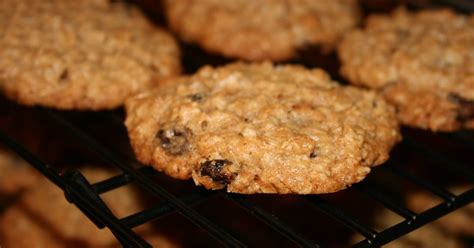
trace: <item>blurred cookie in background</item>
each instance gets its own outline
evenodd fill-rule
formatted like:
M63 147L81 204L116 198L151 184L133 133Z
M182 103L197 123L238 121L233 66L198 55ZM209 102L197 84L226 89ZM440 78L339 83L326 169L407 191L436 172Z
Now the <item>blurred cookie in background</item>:
M36 185L42 176L30 165L14 153L8 150L0 145L0 202L2 199L6 199L15 195Z
M236 58L251 61L259 61L266 60L279 61L288 60L296 55L297 50L306 46L319 45L328 50L335 46L342 34L359 23L360 13L356 0L325 0L315 1L309 0L287 1L282 0L262 1L243 0L231 1L206 0L202 1L184 0L164 0L165 13L169 26L185 41L199 44L203 49L213 53L221 54L227 57Z
M125 98L137 92L154 86L160 78L177 75L180 71L180 50L174 38L166 31L154 25L134 6L120 1L110 1L101 0L79 1L45 0L41 1L21 0L3 0L0 5L0 22L8 25L0 25L1 34L0 41L0 88L3 94L16 102L27 105L39 105L61 109L99 110L116 108L122 105Z
M398 118L402 124L432 131L455 131L463 128L468 129L474 129L474 61L474 15L462 15L448 9L434 10L425 10L413 12L400 8L389 15L382 14L369 16L363 29L352 30L345 36L338 48L338 53L342 64L341 73L351 83L375 89L397 108Z

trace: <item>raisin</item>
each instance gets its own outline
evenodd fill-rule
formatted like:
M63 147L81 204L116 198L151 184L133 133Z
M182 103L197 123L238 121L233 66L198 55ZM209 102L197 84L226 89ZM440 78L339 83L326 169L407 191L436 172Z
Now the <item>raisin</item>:
M316 158L317 156L316 152L314 151L310 153L309 157L312 158Z
M69 73L67 68L63 70L59 77L59 81L62 82L63 82L69 78Z
M410 34L408 30L404 29L398 29L397 31L396 29L396 34L402 39L403 39L409 36L409 34Z
M157 67L153 64L150 64L149 66L150 70L154 72L158 72L159 71Z
M189 151L190 145L188 138L191 133L189 129L185 129L182 131L174 129L170 129L166 130L160 129L155 137L159 142L159 144L168 154L173 155L181 155Z
M194 93L196 94L191 94L187 96L187 97L191 99L191 101L196 102L201 102L205 97L206 96L202 93Z
M377 108L378 106L378 105L377 101L373 100L372 102L372 106L373 108Z
M213 181L224 185L228 184L234 179L235 175L234 173L228 172L223 171L224 166L232 164L233 163L229 161L224 159L219 159L215 160L209 160L204 162L200 164L200 174L203 176L209 176Z
M459 106L457 116L457 120L460 122L466 122L471 120L474 119L474 100L470 100L462 97L457 94L453 93L450 93L448 97L449 100Z

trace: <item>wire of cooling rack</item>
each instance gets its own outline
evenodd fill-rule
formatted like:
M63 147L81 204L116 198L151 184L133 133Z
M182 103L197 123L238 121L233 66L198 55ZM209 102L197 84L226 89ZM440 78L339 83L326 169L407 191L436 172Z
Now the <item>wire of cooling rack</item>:
M107 226L124 247L151 247L147 242L137 235L129 228L122 224L117 219L110 211L104 211L104 207L100 205L81 191L77 183L74 182L63 177L51 167L31 153L23 146L2 132L0 130L0 142L16 153L64 191L67 199L72 203L73 203L100 228ZM100 198L97 194L96 198Z

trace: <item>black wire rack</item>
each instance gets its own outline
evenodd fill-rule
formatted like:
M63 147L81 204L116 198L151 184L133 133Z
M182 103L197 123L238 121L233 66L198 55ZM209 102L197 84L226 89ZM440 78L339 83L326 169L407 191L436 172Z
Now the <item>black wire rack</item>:
M149 167L130 164L114 151L103 144L84 130L79 123L75 123L64 113L46 109L36 109L56 123L70 135L74 142L80 142L108 163L120 169L122 173L111 178L92 184L77 170L72 169L59 174L56 169L40 159L17 141L0 131L0 142L18 154L63 190L68 201L74 204L100 228L108 227L124 247L151 247L148 243L133 232L132 228L161 217L172 212L177 212L225 246L238 247L246 247L245 242L237 235L228 231L204 216L193 208L194 203L205 201L218 195L227 199L238 205L254 217L296 245L303 247L319 247L316 237L309 237L295 230L269 211L246 195L231 194L220 191L211 192L200 190L178 197L152 177L158 173ZM374 170L371 177L361 183L354 185L353 189L367 196L403 218L403 221L379 232L360 221L354 216L327 200L325 196L309 195L298 197L310 204L313 208L338 221L357 233L366 237L353 247L376 247L387 243L399 237L474 201L474 187L458 195L453 194L441 186L411 172L398 161L391 159L384 165ZM163 200L160 204L118 220L101 200L100 194L131 183L136 185L153 196ZM420 213L415 213L407 208L376 182L377 174L384 173L412 183L442 199L441 203ZM438 161L443 170L462 175L465 182L471 182L474 186L474 169L468 164L458 163L451 158L430 149L424 144L408 134L401 145L430 160ZM472 151L474 139L472 133L458 133L444 136L461 144L467 149ZM122 124L121 117L115 113L100 113L118 127Z
M63 132L67 141L86 148L104 162L121 170L120 174L91 185L78 169L70 169L61 172L54 166L45 161L6 131L0 129L0 144L4 145L16 153L64 191L67 200L75 205L100 228L108 228L124 247L151 247L149 243L133 231L134 228L150 221L159 221L165 216L176 212L220 245L232 247L249 247L247 234L238 229L225 225L217 218L211 218L201 208L197 207L200 203L212 201L224 201L238 208L230 210L232 215L237 211L244 212L269 231L256 235L260 238L268 233L276 234L281 237L276 240L285 240L288 244L304 247L320 247L324 245L319 242L320 237L307 230L321 228L317 222L306 223L302 226L289 223L288 219L272 210L272 202L258 199L268 197L233 194L220 191L206 191L196 187L179 194L163 180L161 174L149 167L140 165L122 150L111 144L95 132L90 131L94 120L101 119L109 129L116 129L121 135L119 140L127 141L123 123L123 112L77 113L63 112L40 108L31 109L53 122L58 132ZM387 163L374 169L367 179L348 190L355 192L400 216L402 221L382 230L377 230L363 221L350 210L356 205L339 204L332 198L339 198L340 193L328 195L275 196L278 203L280 197L284 198L291 203L303 204L311 209L303 214L311 215L316 212L365 237L356 243L353 247L377 247L388 243L474 201L474 186L460 194L455 194L446 189L446 184L435 178L428 176L435 167L442 171L443 177L451 175L457 180L474 185L474 170L473 166L474 136L472 132L463 131L452 134L435 134L409 129L403 129L404 139ZM145 210L118 219L101 199L102 194L130 184L136 185L142 191L161 201ZM438 204L424 211L416 213L405 206L402 199L393 192L406 190L398 187L407 183L441 199ZM456 8L466 11L472 11L472 3L468 1L439 1L444 3L454 4ZM443 140L442 148L448 146L456 151L447 154L432 144ZM461 153L465 160L459 158L456 152ZM415 170L410 168L416 162Z

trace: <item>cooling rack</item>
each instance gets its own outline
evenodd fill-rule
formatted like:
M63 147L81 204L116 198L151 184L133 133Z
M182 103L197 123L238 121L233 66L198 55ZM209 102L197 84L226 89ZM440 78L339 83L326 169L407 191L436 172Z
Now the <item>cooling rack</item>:
M108 228L124 247L151 247L149 243L134 232L133 228L152 221L160 221L163 217L174 213L181 216L220 245L232 247L246 247L253 243L237 229L209 216L198 205L205 202L223 201L238 207L236 211L244 212L261 225L270 230L259 234L260 238L283 240L289 244L302 247L325 247L319 241L322 237L313 235L307 228L322 228L319 224L314 222L308 223L305 228L289 223L288 219L275 213L268 204L254 196L233 194L220 191L206 191L196 187L179 194L160 179L161 174L149 167L141 165L130 157L130 149L127 153L113 145L95 132L91 131L95 119L101 119L107 126L117 130L122 136L118 140L127 141L123 124L123 115L120 111L92 113L76 113L56 111L42 108L30 109L51 121L68 142L77 144L87 149L103 162L120 170L120 174L93 184L77 169L59 170L52 164L31 150L18 139L4 130L0 129L0 143L16 153L64 191L67 200L78 207L98 228ZM474 151L474 136L472 132L463 131L452 134L432 134L409 129L403 129L404 139L387 163L374 169L367 179L353 186L351 190L401 217L403 220L379 231L351 211L351 206L338 204L333 198L339 198L340 193L324 195L291 196L289 202L304 203L310 210L303 214L319 213L365 238L356 243L353 247L377 247L388 243L410 232L444 216L474 201L474 187L459 194L451 193L440 179L427 176L434 167L457 180L474 185L474 170L472 162ZM102 194L130 184L136 185L140 190L161 201L141 211L122 218L115 216L101 198ZM415 212L409 209L395 192L400 190L397 185L408 184L439 198L439 203L421 212ZM448 4L459 10L468 12L474 9L473 3L469 1L444 1L437 1L443 4ZM440 149L434 144L440 140L448 143L451 149ZM263 237L268 233L276 234L280 237Z
M91 185L78 169L70 169L61 173L53 166L42 160L13 138L0 130L0 142L18 154L64 191L67 200L74 204L100 228L108 227L124 247L151 247L148 243L133 232L133 228L173 212L177 212L223 245L233 247L247 247L241 236L223 228L196 210L193 205L199 202L204 202L218 195L229 200L288 240L301 247L320 247L317 237L309 237L295 230L270 211L247 195L230 194L222 191L206 191L197 189L193 192L178 196L153 178L159 173L146 166L141 166L124 158L97 138L87 132L81 122L77 122L71 117L78 113L66 113L46 109L38 108L33 110L48 118L69 135L68 142L80 143L95 153L107 163L122 170L120 174ZM402 222L380 231L376 231L370 226L361 222L354 216L327 200L325 196L311 195L297 197L311 205L314 209L332 218L365 237L353 247L376 247L387 243L401 236L474 201L474 187L456 196L441 185L415 174L406 168L402 156L395 154L399 159L391 159L386 164L375 169L369 178L361 183L355 185L351 188L367 196L403 218ZM162 200L161 203L120 219L114 216L107 206L102 201L100 195L128 184L135 184L142 190ZM400 145L426 159L426 166L431 165L430 160L436 162L447 174L451 173L474 185L474 169L468 164L459 162L449 156L429 148L423 138L429 138L430 134L424 134L420 139L414 130L404 130L405 139ZM398 198L392 196L390 187L381 185L376 179L383 174L414 184L443 200L438 205L417 214L404 206ZM474 147L473 133L459 132L454 134L444 134L445 138L455 142L464 148L463 153L470 157ZM90 118L95 119L99 116L108 120L107 124L122 129L122 114L111 112L93 113Z

